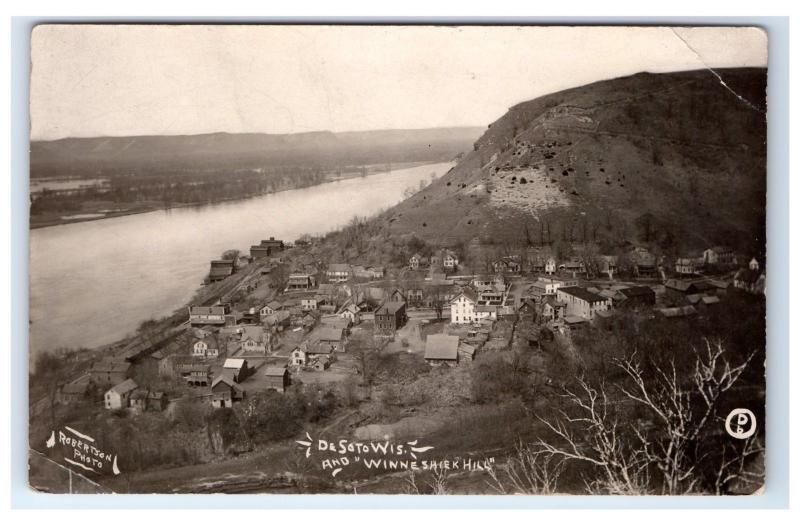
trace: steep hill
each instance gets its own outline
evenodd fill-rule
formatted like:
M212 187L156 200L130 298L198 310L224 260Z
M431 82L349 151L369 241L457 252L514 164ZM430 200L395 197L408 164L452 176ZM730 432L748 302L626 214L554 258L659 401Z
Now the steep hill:
M644 73L600 82L540 97L513 107L479 138L471 151L450 172L382 216L385 226L397 234L414 234L429 241L448 244L478 238L484 243L537 245L543 243L597 241L606 250L628 241L658 245L665 251L680 251L712 244L728 244L750 252L764 249L766 202L766 69L726 69L718 71L725 84L709 70L656 74Z
M292 166L308 166L316 164L326 168L338 166L394 162L435 161L448 160L468 149L470 145L481 133L483 129L472 127L407 130L387 130L337 133L329 132L315 132L292 134L233 134L223 133L175 136L143 136L76 138L31 142L31 177L78 175L85 176L187 169L204 170Z

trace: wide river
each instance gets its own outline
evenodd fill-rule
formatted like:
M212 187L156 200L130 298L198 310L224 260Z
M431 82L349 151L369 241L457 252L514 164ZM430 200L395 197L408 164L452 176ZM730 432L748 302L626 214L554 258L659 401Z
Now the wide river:
M401 201L405 190L446 172L453 163L439 163L328 183L306 188L281 192L238 201L152 212L79 223L73 223L32 230L30 236L30 342L32 353L60 348L94 348L123 338L132 333L143 320L165 316L186 303L196 291L208 271L210 261L229 248L248 252L250 245L270 236L291 241L305 233L316 234L335 230L356 216L370 216Z

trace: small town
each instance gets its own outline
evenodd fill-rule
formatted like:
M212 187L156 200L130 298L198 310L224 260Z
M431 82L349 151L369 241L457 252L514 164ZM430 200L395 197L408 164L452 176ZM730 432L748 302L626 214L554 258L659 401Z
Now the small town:
M433 384L465 386L453 393L470 392L465 375L481 369L481 361L501 359L512 366L520 352L543 358L556 349L559 357L581 348L582 342L601 331L614 331L615 322L680 324L691 327L710 319L730 298L764 299L766 283L763 257L744 255L728 247L715 246L673 259L651 253L646 247L630 245L623 255L590 255L576 245L570 258L557 257L549 247L529 247L520 254L501 255L496 250L478 245L436 249L414 238L409 242L420 249L400 265L365 265L325 262L324 245L328 237L306 237L290 243L271 236L251 246L249 252L226 251L219 260L211 260L207 277L193 303L169 319L144 325L133 338L97 353L81 374L54 389L49 412L71 416L77 410L131 417L229 408L239 414L268 396L311 389L320 406L356 408L361 401L375 399L388 403L393 390L390 384L375 396L376 359L396 358L401 366L426 366ZM397 424L356 426L355 436L364 441L393 437L403 431ZM547 372L547 362L525 373L539 385L549 385L556 376ZM223 451L229 453L234 441L222 439Z

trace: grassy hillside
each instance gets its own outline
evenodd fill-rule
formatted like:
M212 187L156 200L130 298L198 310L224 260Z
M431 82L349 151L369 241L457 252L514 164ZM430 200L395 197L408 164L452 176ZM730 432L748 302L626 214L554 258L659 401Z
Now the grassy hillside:
M607 250L627 241L654 244L669 252L713 244L728 244L744 250L763 250L765 231L766 181L766 69L726 69L719 72L728 88L710 71L704 70L659 74L642 73L559 92L516 105L487 129L457 166L426 189L389 211L383 218L388 229L439 243L465 242L476 236L484 243L537 245L541 243L596 241Z

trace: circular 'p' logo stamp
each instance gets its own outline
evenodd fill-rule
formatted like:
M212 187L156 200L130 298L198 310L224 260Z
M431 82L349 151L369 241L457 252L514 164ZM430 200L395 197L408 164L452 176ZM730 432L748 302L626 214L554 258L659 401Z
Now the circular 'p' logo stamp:
M746 439L752 436L756 430L756 419L754 413L748 409L742 408L738 408L731 411L728 415L725 422L725 427L728 434L737 439Z

